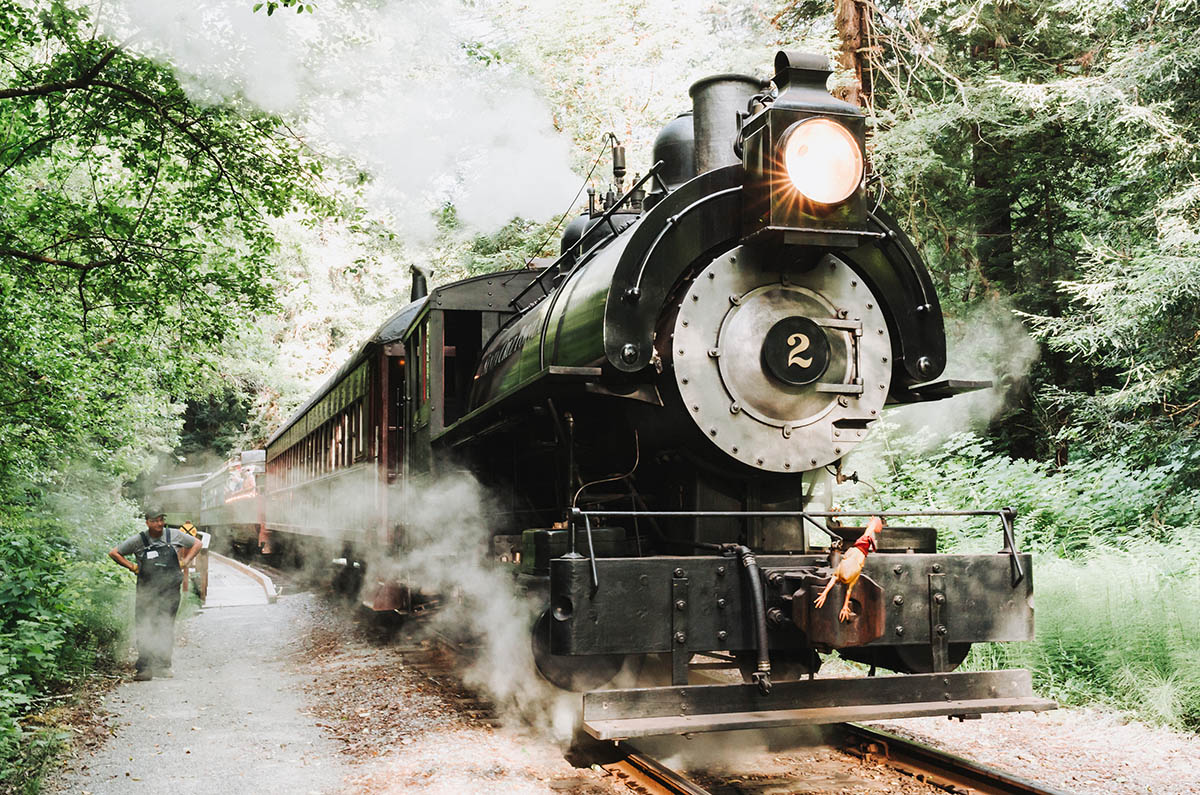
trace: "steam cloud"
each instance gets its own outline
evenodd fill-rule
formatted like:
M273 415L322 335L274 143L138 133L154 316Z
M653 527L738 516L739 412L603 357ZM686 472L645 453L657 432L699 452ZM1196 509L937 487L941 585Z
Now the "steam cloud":
M298 120L300 130L321 149L350 159L374 176L367 193L374 206L394 213L394 225L402 232L423 238L433 232L432 209L452 200L463 222L486 231L517 215L537 219L561 211L579 184L568 167L569 142L554 131L549 114L528 78L509 66L474 58L470 48L497 35L478 13L450 0L375 5L341 0L323 1L315 14L252 12L253 0L203 0L169 4L154 0L125 0L115 8L102 11L104 28L117 40L173 66L189 95L200 103L242 98L267 111Z
M391 504L403 504L406 553L374 564L383 579L391 578L430 593L441 594L442 605L434 614L432 627L456 635L466 634L479 645L476 658L463 676L466 684L488 695L501 713L515 718L557 740L569 739L574 726L580 696L553 688L536 671L531 646L531 627L545 605L520 591L507 564L490 563L489 504L482 489L469 474L462 472L407 489L401 501L395 493Z
M991 380L992 388L929 403L909 405L889 411L886 419L900 425L907 433L921 435L932 448L957 433L982 429L1011 405L1016 388L1026 377L1039 356L1039 348L1007 302L996 300L975 307L962 318L947 320L947 366L943 377L970 380Z

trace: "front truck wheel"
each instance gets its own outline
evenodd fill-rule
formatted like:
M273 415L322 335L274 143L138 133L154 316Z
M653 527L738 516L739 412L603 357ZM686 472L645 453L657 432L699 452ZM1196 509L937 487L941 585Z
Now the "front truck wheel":
M614 679L625 663L626 654L577 655L553 655L550 650L550 623L553 619L548 609L542 614L534 625L531 640L534 659L539 673L552 684L561 689L578 692L592 690L600 687Z

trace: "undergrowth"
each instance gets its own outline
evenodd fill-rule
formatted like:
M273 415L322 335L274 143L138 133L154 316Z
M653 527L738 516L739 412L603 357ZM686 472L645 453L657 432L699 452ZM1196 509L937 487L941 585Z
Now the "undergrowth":
M1038 691L1067 705L1109 705L1148 721L1200 733L1200 527L1195 524L1200 497L1187 481L1195 470L1194 451L1136 468L1112 456L1076 461L1060 468L996 453L987 441L970 434L957 434L930 449L928 440L886 425L867 455L855 455L870 486L857 488L842 503L846 506L899 509L994 509L1009 505L1019 511L1016 526L1019 548L1036 553L1033 567L1036 637L1032 642L976 645L964 665L975 670L1009 667L1031 668ZM997 518L938 519L940 551L993 552L1000 548L1001 536Z
M53 762L62 743L62 733L53 727L38 726L30 718L52 706L94 671L114 667L125 632L126 594L133 582L104 556L113 539L129 528L129 512L118 504L110 509L98 508L78 524L62 517L61 507L39 498L34 504L0 504L0 793L37 793L44 773Z

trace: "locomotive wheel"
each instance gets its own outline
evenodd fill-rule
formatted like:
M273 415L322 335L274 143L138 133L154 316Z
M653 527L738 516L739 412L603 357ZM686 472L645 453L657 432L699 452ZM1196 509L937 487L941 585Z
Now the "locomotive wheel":
M545 611L534 625L532 635L532 649L535 662L539 672L547 681L561 689L580 692L597 688L611 681L621 669L627 656L620 654L594 655L555 655L550 652L549 640L551 615L549 611Z
M905 646L871 647L839 650L839 655L847 659L883 668L901 673L912 673L917 674L933 672L932 650L926 645ZM950 643L948 647L948 671L953 671L964 661L971 647L971 643Z
M901 646L894 649L896 657L903 668L895 669L908 673L933 673L932 650L927 646ZM964 661L971 647L971 643L950 643L947 652L948 671L953 671Z

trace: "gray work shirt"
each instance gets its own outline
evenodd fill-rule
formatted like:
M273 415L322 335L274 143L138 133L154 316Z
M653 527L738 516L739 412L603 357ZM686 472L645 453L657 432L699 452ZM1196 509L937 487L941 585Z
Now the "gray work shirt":
M146 530L146 534L150 539L152 544L166 542L174 546L189 548L198 543L198 539L190 535L171 528L164 528L163 535L158 539L153 539ZM117 552L127 558L145 549L142 539L142 534L138 533L121 542L116 548Z

